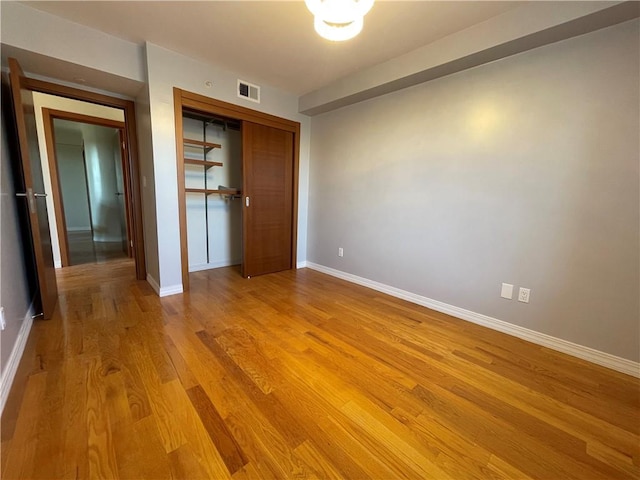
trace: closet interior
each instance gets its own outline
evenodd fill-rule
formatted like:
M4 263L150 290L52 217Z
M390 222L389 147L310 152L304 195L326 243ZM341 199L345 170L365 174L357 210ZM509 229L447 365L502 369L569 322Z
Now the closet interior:
M189 290L189 273L214 268L240 265L239 273L246 278L296 268L297 228L297 191L300 126L297 122L182 90L174 87L174 108L175 115L182 274L183 288Z
M242 144L241 123L237 120L205 114L196 111L184 110L182 115L184 160L184 181L188 250L188 272L242 264Z

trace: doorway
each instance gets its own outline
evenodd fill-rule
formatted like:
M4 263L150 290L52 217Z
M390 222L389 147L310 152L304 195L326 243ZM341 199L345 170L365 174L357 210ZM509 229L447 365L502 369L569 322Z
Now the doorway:
M117 109L123 112L124 118L123 140L125 165L123 171L126 198L129 200L127 208L128 224L130 241L129 246L135 265L135 272L137 280L146 280L146 264L145 259L141 195L141 184L138 163L135 105L133 101L98 93L27 77L22 74L21 78L23 87L29 91L52 95L59 97Z
M117 121L43 108L43 116L56 223L59 242L62 267L88 263L98 263L132 256L128 197L125 178L124 122Z

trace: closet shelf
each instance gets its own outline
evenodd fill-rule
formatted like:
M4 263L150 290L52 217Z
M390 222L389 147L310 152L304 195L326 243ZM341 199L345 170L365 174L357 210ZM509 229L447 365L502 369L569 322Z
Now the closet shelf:
M221 148L221 145L219 144L208 142L193 139L183 138L183 142L185 146L196 147L203 147L207 153L213 149L217 148Z
M223 166L223 162L218 162L202 160L196 159L184 158L184 163L187 164L197 165L201 166L205 166L207 169L216 166L222 167Z
M189 188L185 188L185 193L202 193L207 195L212 194L233 195L237 195L241 194L240 190L225 189L221 190L217 189L209 189Z

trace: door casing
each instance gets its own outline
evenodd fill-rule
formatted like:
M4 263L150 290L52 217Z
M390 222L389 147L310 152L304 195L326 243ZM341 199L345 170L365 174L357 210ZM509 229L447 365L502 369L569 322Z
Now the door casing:
M45 137L51 182L57 230L60 248L61 262L63 267L70 265L70 261L68 241L66 230L66 224L57 157L55 146L55 139L54 120L58 119L84 123L118 129L121 139L124 135L125 123L118 121L58 110L43 108L43 117ZM133 214L131 208L132 202L129 197L130 193L128 186L129 159L121 144L120 151L123 162L123 166L125 190L125 208L128 227ZM130 245L131 230L127 233L128 244Z
M141 193L138 152L138 144L135 115L135 103L129 100L79 89L42 80L25 77L24 82L25 88L35 91L120 109L124 111L125 121L125 147L129 162L128 170L132 218L132 230L133 246L136 274L137 280L146 280L146 268L143 227Z

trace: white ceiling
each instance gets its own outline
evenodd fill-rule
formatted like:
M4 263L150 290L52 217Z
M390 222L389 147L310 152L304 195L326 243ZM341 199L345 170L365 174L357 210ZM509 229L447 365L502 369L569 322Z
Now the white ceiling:
M354 72L388 60L517 7L523 2L485 1L406 1L378 0L366 18L363 32L353 40L337 44L324 40L313 31L313 18L302 1L218 1L196 2L174 1L29 1L24 4L135 43L151 42L193 58L236 72L248 81L266 84L300 95L317 89Z

